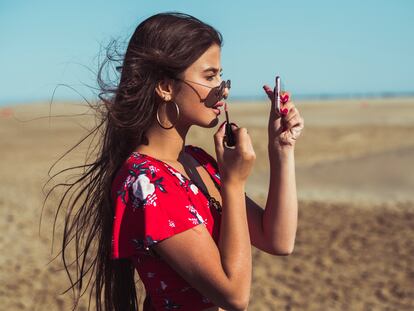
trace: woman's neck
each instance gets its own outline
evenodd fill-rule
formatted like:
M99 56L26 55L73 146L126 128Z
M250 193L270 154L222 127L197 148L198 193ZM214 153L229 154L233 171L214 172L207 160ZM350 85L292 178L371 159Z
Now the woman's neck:
M134 150L140 153L143 153L163 161L180 162L184 154L185 143L185 139L189 129L189 127L183 127L181 128L177 127L167 130L162 128L156 123L148 129L146 133L146 136L148 140L148 145L140 145Z

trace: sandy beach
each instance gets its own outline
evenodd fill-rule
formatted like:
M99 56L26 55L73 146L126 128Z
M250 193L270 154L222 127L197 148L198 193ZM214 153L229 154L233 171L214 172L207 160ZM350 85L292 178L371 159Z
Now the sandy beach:
M414 122L414 98L319 101L295 102L305 121L305 129L298 141L295 152L296 174L299 204L299 224L294 253L286 257L275 257L253 249L253 282L249 310L414 310L414 304ZM0 298L2 310L70 310L71 302L70 295L58 295L68 287L67 277L58 260L48 264L59 248L62 217L57 222L55 248L51 250L52 223L58 198L53 196L46 206L39 233L39 223L44 195L41 188L48 179L48 170L54 162L85 135L96 123L87 106L66 102L52 105L51 115L68 115L48 119L50 106L46 103L0 107L0 174L3 184L0 190L0 248ZM267 123L270 107L268 102L234 103L230 101L230 119L249 130L257 158L245 192L264 208L268 192L269 172L267 145ZM186 144L199 145L214 156L213 135L216 129L191 128ZM86 142L57 165L53 173L66 167L84 163L87 146ZM86 298L79 310L87 310Z

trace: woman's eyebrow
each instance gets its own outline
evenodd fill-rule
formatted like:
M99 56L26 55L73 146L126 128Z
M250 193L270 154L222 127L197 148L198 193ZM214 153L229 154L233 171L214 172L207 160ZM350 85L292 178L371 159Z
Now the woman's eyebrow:
M218 68L212 67L210 67L206 69L202 72L207 72L211 71L215 73L219 72L218 71L222 72L223 70L223 68L222 68L219 70Z

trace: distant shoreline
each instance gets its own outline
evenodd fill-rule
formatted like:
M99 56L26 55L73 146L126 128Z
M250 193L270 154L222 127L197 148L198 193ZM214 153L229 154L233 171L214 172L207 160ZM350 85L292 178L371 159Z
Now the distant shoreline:
M343 93L331 94L327 93L315 94L293 94L294 100L303 102L343 100L360 100L393 99L414 98L414 92L381 92L379 93ZM15 100L5 101L0 101L0 107L10 107L23 105L40 104L50 103L50 99L37 99L33 100L23 100L19 101ZM247 103L265 101L268 99L264 96L229 96L229 101L240 103ZM53 103L67 103L78 104L85 101L84 100L74 99L59 99L55 98ZM88 101L92 102L96 101L96 99L88 99Z

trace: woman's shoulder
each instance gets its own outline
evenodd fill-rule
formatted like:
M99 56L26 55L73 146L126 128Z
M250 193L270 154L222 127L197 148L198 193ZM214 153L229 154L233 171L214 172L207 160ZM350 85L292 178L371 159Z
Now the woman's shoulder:
M121 189L125 190L131 187L134 183L141 182L151 182L155 180L159 180L164 182L169 182L170 180L168 173L156 159L146 155L136 152L132 152L129 156L123 163L120 168L119 168L113 181L112 188L113 194Z
M136 177L142 176L142 178L148 178L149 181L158 183L161 182L171 184L171 183L176 184L175 180L171 174L174 173L168 165L162 161L155 158L151 156L145 154L141 154L137 152L133 152L129 158L126 163L126 170L128 175L132 175Z
M165 164L161 161L151 156L137 152L132 152L128 159L125 162L124 166L129 170L140 170L140 172L148 172L148 171L152 174L158 173L161 174L166 172L164 168Z

